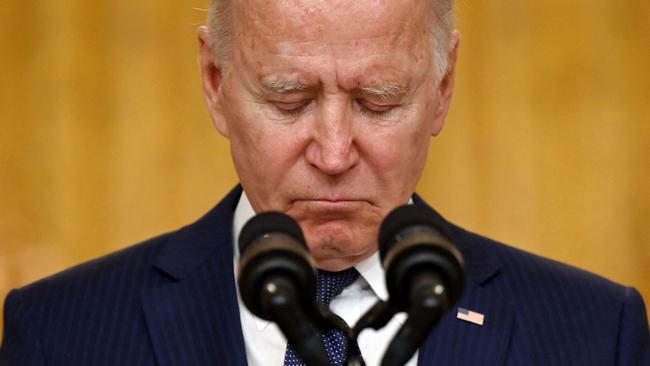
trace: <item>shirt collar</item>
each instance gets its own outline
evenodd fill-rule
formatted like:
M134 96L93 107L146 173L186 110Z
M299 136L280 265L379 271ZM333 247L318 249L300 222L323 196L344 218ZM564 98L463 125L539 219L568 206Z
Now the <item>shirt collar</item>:
M255 212L244 190L241 195L238 203L235 210L233 222L233 238L234 252L235 266L237 269L240 253L238 244L240 233L244 226L249 220L255 216Z
M388 300L388 294L385 281L384 270L380 262L378 250L368 258L356 265L355 268L359 273L362 278L366 281L370 288L378 298L384 301Z

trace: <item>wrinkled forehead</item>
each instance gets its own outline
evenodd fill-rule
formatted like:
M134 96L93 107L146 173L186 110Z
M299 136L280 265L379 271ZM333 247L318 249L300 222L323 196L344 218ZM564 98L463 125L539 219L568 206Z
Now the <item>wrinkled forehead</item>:
M365 43L376 42L379 38L384 47L414 49L425 44L430 44L431 1L415 0L291 0L276 1L260 0L240 0L233 2L232 14L235 42L240 41L248 42L252 39L278 45L285 43L312 45L327 43L342 44L349 40L353 40L353 46L363 47ZM246 45L255 47L255 43Z

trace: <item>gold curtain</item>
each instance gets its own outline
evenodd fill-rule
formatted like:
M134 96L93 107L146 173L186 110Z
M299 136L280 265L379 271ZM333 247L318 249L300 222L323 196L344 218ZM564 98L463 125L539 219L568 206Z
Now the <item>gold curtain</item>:
M206 1L3 0L0 6L0 243L0 298L9 290L88 259L113 251L192 221L208 209L237 182L226 141L215 132L203 107L196 57L196 29L205 16ZM454 105L443 134L434 140L419 192L450 220L515 246L576 265L640 289L650 302L650 74L650 3L643 0L600 0L470 1L459 1L459 27L463 34Z

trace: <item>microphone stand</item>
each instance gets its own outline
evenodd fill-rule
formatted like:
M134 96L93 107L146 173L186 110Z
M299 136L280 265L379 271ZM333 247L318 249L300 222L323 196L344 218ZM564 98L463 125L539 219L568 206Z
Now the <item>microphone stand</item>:
M407 311L408 317L387 348L382 359L381 366L403 366L414 354L449 306L446 296L441 296L440 290L430 284L429 277L419 277L416 282L420 290L414 293ZM383 328L400 310L398 306L390 302L379 301L368 310L351 330L348 340L348 350L353 344L357 347L357 339L362 330L370 328L376 330ZM347 366L366 366L360 354L352 354L348 352Z
M408 317L387 348L382 359L381 366L403 366L412 356L444 313L446 308L446 298L440 296L433 286L429 286L428 280L421 284L426 290L416 292L411 300L411 305L407 312ZM379 300L362 316L352 328L341 318L330 310L326 304L319 302L315 302L312 314L306 314L305 321L309 318L313 320L313 326L322 330L339 330L347 337L347 355L344 365L351 366L366 366L358 346L358 336L364 329L371 329L378 330L384 327L400 310L398 306L390 302ZM302 339L303 347L301 354L319 353L323 354L324 350L316 345L316 338L306 342L305 336L314 336L313 327L311 331L304 329L301 335L296 334L294 329L293 339ZM295 309L281 311L286 315L294 313ZM323 363L313 363L321 366ZM293 316L293 322L297 321Z
M317 301L314 308L315 314L315 324L319 329L326 330L339 330L344 334L347 340L347 352L346 359L343 364L347 364L349 366L365 366L365 362L361 354L357 341L358 332L357 332L352 328L340 317L331 311L327 305Z
M364 330L370 328L376 330L383 328L392 318L397 312L397 310L391 303L379 300L360 318L352 329L348 338L348 350L356 349L358 352L353 353L348 351L347 366L365 366L365 362L358 348L358 335Z
M263 301L262 306L264 310L278 325L289 341L294 347L297 354L310 365L321 366L329 366L329 359L316 329L312 323L308 320L308 316L304 314L301 308L297 306L297 295L294 288L285 278L279 276L273 278L263 285L261 290L262 294L266 293L269 296L261 296Z

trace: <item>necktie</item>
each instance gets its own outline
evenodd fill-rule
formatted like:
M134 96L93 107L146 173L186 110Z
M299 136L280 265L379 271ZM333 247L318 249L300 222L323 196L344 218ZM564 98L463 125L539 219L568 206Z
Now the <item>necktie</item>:
M317 273L317 288L315 301L329 305L332 298L340 294L344 288L350 285L358 278L359 274L354 268L350 268L340 272L331 272L319 270ZM343 332L336 330L327 330L321 333L325 348L327 352L332 365L338 366L342 366L345 362L347 351L347 340ZM288 343L285 355L284 366L307 366L295 352L292 346Z

